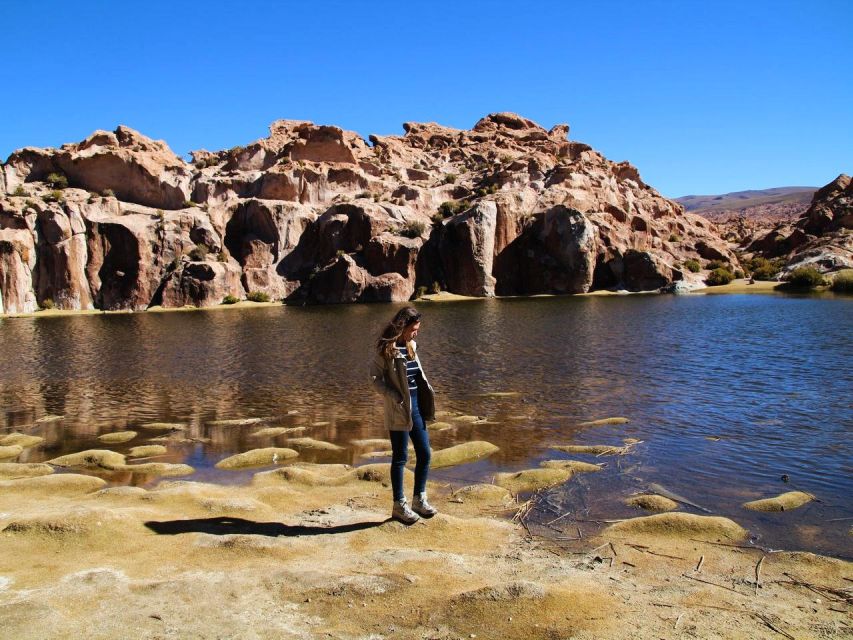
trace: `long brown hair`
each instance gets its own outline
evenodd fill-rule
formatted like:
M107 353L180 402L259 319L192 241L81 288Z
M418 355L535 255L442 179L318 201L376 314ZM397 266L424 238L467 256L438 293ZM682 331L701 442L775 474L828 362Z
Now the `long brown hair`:
M396 342L406 327L420 320L421 314L413 306L406 306L399 310L385 327L376 342L376 351L389 360L394 357Z

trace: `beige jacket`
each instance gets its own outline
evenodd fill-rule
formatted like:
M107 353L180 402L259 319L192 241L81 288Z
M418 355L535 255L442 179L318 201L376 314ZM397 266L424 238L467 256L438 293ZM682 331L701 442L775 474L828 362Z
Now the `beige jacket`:
M369 366L370 381L374 389L384 397L384 426L391 431L408 431L412 429L411 398L408 387L405 358L397 354L390 362L380 354L376 352ZM411 345L422 374L418 383L418 404L421 416L426 420L435 420L435 408L434 391L425 374L417 354L417 344L412 340Z

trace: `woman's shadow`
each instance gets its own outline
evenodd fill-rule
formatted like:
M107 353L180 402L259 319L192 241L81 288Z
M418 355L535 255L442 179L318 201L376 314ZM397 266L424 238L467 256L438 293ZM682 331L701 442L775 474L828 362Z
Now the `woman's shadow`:
M196 532L217 535L229 535L236 534L269 536L273 537L284 536L309 536L348 533L377 527L391 520L359 522L326 527L322 526L288 525L276 522L260 522L230 517L214 517L210 518L163 521L145 521L145 526L154 532L161 535L173 535Z

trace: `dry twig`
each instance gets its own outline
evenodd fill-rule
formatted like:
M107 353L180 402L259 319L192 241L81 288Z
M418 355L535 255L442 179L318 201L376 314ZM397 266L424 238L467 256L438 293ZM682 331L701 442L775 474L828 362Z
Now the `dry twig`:
M706 580L685 574L681 574L683 577L706 584L707 584L721 588L731 591L739 595L744 595L730 587Z

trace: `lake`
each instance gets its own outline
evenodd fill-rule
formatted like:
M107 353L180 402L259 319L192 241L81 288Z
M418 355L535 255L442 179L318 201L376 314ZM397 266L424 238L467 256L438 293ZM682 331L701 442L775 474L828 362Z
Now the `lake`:
M654 483L749 528L758 543L774 548L803 549L851 558L853 471L850 436L853 431L853 298L838 296L748 295L635 296L518 298L418 304L424 316L418 343L423 365L437 392L437 409L481 416L486 420L430 434L434 450L469 440L488 440L501 450L486 460L432 472L431 479L453 485L489 480L495 473L535 467L548 458L606 463L603 472L581 475L545 493L540 521L549 521L569 511L580 522L642 515L621 501ZM368 385L367 367L372 341L398 305L288 306L189 312L0 319L0 434L18 430L47 438L42 445L25 451L17 461L35 462L88 448L126 449L159 435L139 428L139 436L125 445L102 445L96 436L154 421L188 423L187 442L169 445L169 453L157 461L185 462L197 469L187 480L244 483L258 470L220 471L212 465L227 455L261 446L286 445L286 438L251 438L250 433L265 425L305 426L305 435L345 446L341 451L306 453L301 460L360 464L388 458L366 459L349 443L354 439L383 437L381 402ZM813 493L818 500L794 511L765 514L742 509L742 502L795 489ZM549 447L562 444L621 445L625 437L639 440L625 456L565 455ZM158 479L127 474L107 476L111 482L149 485ZM263 425L217 426L211 420L264 417ZM580 422L616 416L629 418L628 424L581 427ZM64 416L51 422L35 422L47 415Z

